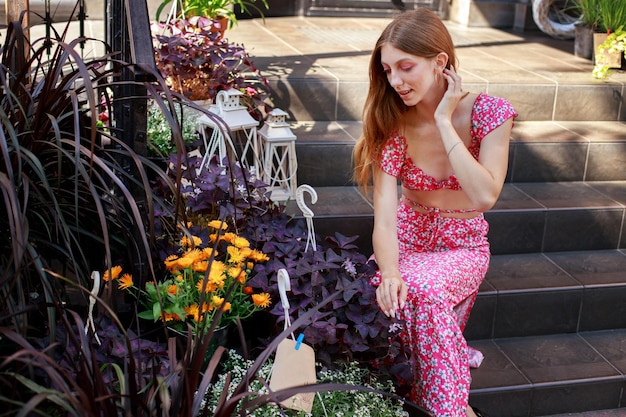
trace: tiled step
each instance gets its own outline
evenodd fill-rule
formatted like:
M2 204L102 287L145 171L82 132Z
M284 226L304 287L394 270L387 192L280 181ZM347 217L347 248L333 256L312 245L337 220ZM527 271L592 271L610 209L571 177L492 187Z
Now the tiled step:
M489 270L481 288L465 332L467 340L517 337L602 330L626 327L626 250L597 250L507 255L496 255L492 257Z
M286 17L265 20L241 21L238 26L228 33L228 39L247 46L255 64L268 78L276 106L288 112L292 121L360 121L369 82L367 73L371 51L382 30L389 22L388 18L311 17ZM606 82L599 82L591 76L593 65L591 61L575 56L573 40L556 40L540 32L522 34L507 30L479 27L471 27L448 21L446 24L457 47L458 67L465 89L474 92L485 92L509 99L518 111L520 121L626 121L626 108L622 99L626 93L626 71L616 71ZM263 37L263 44L258 42L259 37Z
M612 330L541 336L473 341L468 344L484 353L485 358L481 366L473 370L470 403L490 416L523 417L545 416L555 414L610 409L626 406L626 401L623 396L626 385L626 329Z
M521 183L530 182L600 181L626 180L626 122L581 122L553 121L535 122L516 122L511 137L508 178L507 182ZM298 182L316 187L335 186L343 186L351 184L352 162L352 150L362 131L362 123L353 121L333 122L294 122L292 130L297 137L296 148L298 159Z
M490 225L489 237L493 254L508 254L595 250L611 250L626 247L626 181L608 182L572 182L505 184L501 197L493 209L484 214ZM340 187L317 187L318 203L309 206L315 214L314 223L316 232L322 237L339 232L345 235L360 235L357 243L364 253L371 252L371 235L373 224L373 207L354 186ZM297 216L302 215L294 202L288 202L287 210Z

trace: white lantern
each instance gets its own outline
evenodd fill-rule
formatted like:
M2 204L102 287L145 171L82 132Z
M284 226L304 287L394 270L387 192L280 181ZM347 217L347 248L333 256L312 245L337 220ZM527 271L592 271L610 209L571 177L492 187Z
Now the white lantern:
M271 191L271 199L274 201L282 201L295 198L297 186L297 180L296 176L297 168L297 161L295 145L296 137L292 132L286 120L287 113L277 108L270 112L266 121L257 134L261 137L262 145L262 161L263 171L261 179L268 184Z
M223 120L233 134L241 131L245 137L240 157L244 165L253 173L260 170L260 147L257 136L258 121L251 116L245 106L240 105L240 96L244 94L235 88L225 91L219 91L214 104L208 110ZM235 157L237 152L232 139L227 132L222 132L218 121L212 119L206 115L202 115L197 121L199 130L203 139L205 150L202 167L217 153L221 164L229 149ZM211 129L211 135L207 136L207 128Z

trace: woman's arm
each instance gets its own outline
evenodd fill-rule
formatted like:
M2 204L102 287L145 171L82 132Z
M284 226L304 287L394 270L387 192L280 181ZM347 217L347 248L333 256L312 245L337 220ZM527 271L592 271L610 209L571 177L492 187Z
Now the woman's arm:
M388 316L394 317L398 308L403 308L407 294L407 287L400 274L398 263L397 215L398 189L396 178L380 170L376 170L374 177L374 217L373 246L376 259L381 275L381 282L376 292L377 301L382 311Z
M447 89L435 112L435 121L450 163L455 174L462 188L477 211L485 211L491 208L496 202L501 192L507 172L510 134L513 126L513 117L509 118L501 125L494 129L482 139L478 161L473 157L460 138L452 123L452 115L460 100L466 95L461 88L461 78L455 71L454 67L442 71L448 83Z
M501 192L505 179L508 165L509 145L509 140L513 122L511 118L485 136L481 143L479 159L475 159L463 144L455 145L460 139L452 124L438 124L444 145L448 152L448 158L461 187L472 203L473 207L478 211L485 211L491 208L496 202Z

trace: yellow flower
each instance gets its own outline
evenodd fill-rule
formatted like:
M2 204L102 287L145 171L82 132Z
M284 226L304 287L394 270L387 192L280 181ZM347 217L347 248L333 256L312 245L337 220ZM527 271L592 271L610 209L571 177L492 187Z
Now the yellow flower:
M116 265L118 266L114 266L109 270L104 271L103 277L102 277L104 281L108 281L117 279L122 270L122 266Z
M173 321L178 321L183 320L177 314L173 313L171 313L163 312L161 318L164 322Z
M192 267L193 271L202 273L206 272L209 263L208 260L204 260L196 262L192 265Z
M200 262L206 259L207 259L204 251L200 249L196 248L187 251L184 255L184 257L188 257L192 259L193 263Z
M192 317L195 322L199 322L201 319L201 315L199 310L197 304L193 304L185 308L185 312L187 316L188 317Z
M241 284L245 283L246 279L246 273L239 267L230 267L228 270L228 275L234 279Z
M187 222L186 224L181 222L182 223L178 223L177 226L178 229L181 230L185 228L189 229L190 228L194 225L193 224L192 222Z
M261 293L259 294L254 294L251 296L253 301L255 305L263 308L267 307L270 305L271 301L270 295L267 293Z
M228 225L220 220L214 220L210 222L209 221L208 226L213 228L215 229L219 229L226 230L228 227Z
M226 302L225 303L224 298L217 296L213 296L211 299L211 303L216 309L220 308L221 305L224 304L224 308L223 311L226 312L230 310L231 308L231 304L230 302Z
M204 258L205 259L210 259L211 256L216 257L220 254L218 252L217 250L212 248L213 247L207 247L203 249L202 250Z
M213 292L217 290L218 287L216 283L208 281L205 287L204 280L200 280L196 285L197 290L202 293L204 287L205 294L206 293Z
M248 248L250 245L249 241L246 239L242 237L237 236L233 239L232 244L238 248Z
M216 288L212 291L214 291L219 288L223 288L224 287L225 275L222 273L218 274L210 273L209 276L209 281L208 281L212 286L212 288Z
M245 258L249 258L252 254L253 250L251 248L247 247L242 247L244 248L239 248L241 255Z
M269 256L257 250L252 250L251 256L247 256L254 261L259 262L269 261Z
M179 270L178 261L179 257L177 255L173 254L172 254L165 259L164 264L169 271L172 272L176 272Z
M179 269L184 269L188 268L192 266L195 260L195 258L193 255L189 255L189 253L186 253L185 255L177 260L177 264Z
M232 244L237 237L238 239L238 237L235 233L229 232L223 235L222 239L226 241L227 242Z
M185 235L181 238L180 245L183 248L194 248L203 244L202 239L196 236L191 236L191 238L190 238L186 235Z
M244 261L244 257L241 252L240 249L234 246L228 246L227 251L229 256L228 261L231 264L239 264Z
M170 284L167 288L167 292L172 295L176 295L178 291L178 287L176 285L172 284Z
M210 267L209 278L213 281L223 281L223 275L226 269L226 265L223 262L219 261L213 261Z
M119 288L123 290L127 289L133 286L133 282L132 275L131 275L127 273L122 275L119 279Z

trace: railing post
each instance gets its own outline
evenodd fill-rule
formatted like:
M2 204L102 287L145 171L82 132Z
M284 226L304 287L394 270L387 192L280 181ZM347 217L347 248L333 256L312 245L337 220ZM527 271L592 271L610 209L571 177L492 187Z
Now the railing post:
M112 133L138 154L146 156L147 148L146 136L147 128L147 91L142 82L151 81L152 74L156 73L156 64L154 59L151 33L146 0L108 0L106 21L107 25L107 40L113 51L118 51L121 62L132 63L132 66L123 66L118 69L115 81L117 86L113 93L114 97L112 113L113 126ZM138 278L139 283L143 282L145 271L146 259L138 259L133 272L133 276ZM130 175L138 176L130 159L124 159L120 162ZM130 187L140 206L145 191L139 187Z

